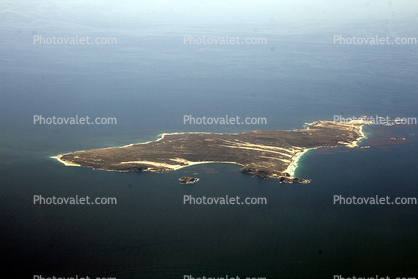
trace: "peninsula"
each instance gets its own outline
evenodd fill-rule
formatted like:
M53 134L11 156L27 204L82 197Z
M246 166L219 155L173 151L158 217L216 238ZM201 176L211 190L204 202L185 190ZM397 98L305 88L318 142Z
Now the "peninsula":
M133 171L168 172L196 164L220 162L239 164L243 166L241 173L249 173L262 178L274 178L287 183L309 183L309 180L292 177L297 165L297 161L303 153L310 149L322 147L331 147L342 146L355 147L358 141L364 137L362 126L370 123L363 121L353 121L349 123L342 123L330 121L317 121L307 125L306 129L294 130L258 130L233 134L199 133L187 133L163 134L161 138L153 142L133 144L121 147L96 149L65 154L54 157L66 165L89 167L96 169L112 171Z

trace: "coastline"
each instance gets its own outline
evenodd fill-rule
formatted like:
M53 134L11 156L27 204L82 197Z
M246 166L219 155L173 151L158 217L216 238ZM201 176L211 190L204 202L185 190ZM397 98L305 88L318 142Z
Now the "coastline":
M230 134L228 133L221 133L199 132L175 132L173 133L162 133L157 135L157 139L144 142L134 143L126 145L120 146L115 146L100 148L101 149L122 148L130 147L131 146L141 144L147 144L149 143L161 141L166 135L171 135L192 134ZM59 154L55 156L50 156L48 157L58 161L66 166L80 166L82 165L71 163L69 163L65 161L61 160L61 157L65 155L74 153L88 151L86 150L78 150L76 151L67 153ZM231 163L236 164L238 163L232 162L217 162L209 161L205 163ZM173 169L176 170L183 167L187 167L187 165L185 166L181 166L177 168ZM189 165L198 164L201 162L193 162L195 163L191 164ZM239 134L237 133L231 133L234 134Z
M304 150L298 153L297 153L292 157L291 162L285 170L284 172L288 173L289 174L291 178L293 178L296 170L298 166L298 162L303 155L310 150L315 149L317 148L307 148L309 149L304 149Z
M57 160L58 160L58 161L66 166L74 166L81 167L81 165L73 163L69 163L63 160L61 160L61 158L63 155L67 155L65 154L60 154L56 156L51 156L49 157ZM71 153L66 153L69 154Z
M100 170L124 172L125 168L122 164L135 164L139 165L142 171L155 172L161 172L174 171L191 166L200 164L221 163L235 164L244 167L244 172L250 172L255 170L256 175L262 177L266 176L266 171L262 167L259 171L251 166L239 163L233 155L230 161L191 161L181 158L181 154L172 154L172 158L168 157L163 161L157 162L150 160L143 160L135 156L130 158L130 160L116 162L115 167L100 168L102 166L90 166L94 169ZM305 148L299 147L296 151L294 146L288 147L287 152L293 153L293 156L286 160L282 157L276 158L259 156L260 160L265 161L264 157L282 161L281 166L275 170L275 174L270 173L270 177L275 177L282 176L285 172L288 178L296 178L295 173L297 169L300 158L307 152L312 149L333 146L324 143L317 145L311 148L305 145ZM353 136L342 138L336 143L336 146L346 146L350 148L357 147L359 142L366 137L363 131L363 126L370 124L364 121L353 121L352 123L343 123L348 131L353 131L355 138ZM191 135L195 134L216 135L223 135L226 133L196 132L177 132L173 133L162 133L158 135L156 140L130 144L118 147L112 147L100 148L97 150L106 149L123 148L152 143L160 141L171 135ZM308 130L314 128L313 126L326 129L331 121L316 121L311 123L305 123L303 129L291 130L286 131L295 131ZM58 161L66 166L82 166L82 165L68 161L63 160L62 157L66 155L85 151L77 151L50 157ZM234 145L225 147L234 148L240 148L250 150L262 151L267 152L263 148L256 146L257 148L247 146L251 143L244 143L237 147ZM126 166L126 171L132 170L131 166ZM274 152L267 148L268 152L278 153L284 155L279 152ZM252 131L256 134L263 131ZM78 155L74 155L74 159L78 158ZM236 132L234 135L241 134Z
M363 128L365 125L361 125L363 126L360 126L360 132L361 136L358 140L357 138L356 145L357 146L358 146L358 142L359 142L364 139L367 139L367 137L364 133Z
M305 149L302 151L296 154L292 157L291 162L288 166L284 172L286 172L291 176L289 177L294 177L295 173L296 170L298 166L298 162L302 156L310 150L316 149L319 148L324 148L322 147L314 147L316 148L311 148ZM367 123L361 122L363 124L359 128L360 137L359 137L354 141L346 145L347 147L352 148L360 146L358 144L362 139L367 138L363 131L363 127L368 124ZM304 126L306 125L305 129L309 129L309 125L316 123L314 122L310 123L305 123Z
M358 144L361 140L366 138L367 140L367 138L364 133L363 130L364 125L367 125L365 124L363 125L361 125L359 129L360 137L359 137L354 141L348 144L347 143L347 147L353 148L356 147L360 146Z
M235 164L240 166L244 166L241 164L236 162L224 161L203 161L199 162L191 162L186 165L171 165L170 167L166 166L167 167L173 169L174 171L191 166L201 164L217 164L215 163L224 164ZM72 166L81 167L81 165L73 163L69 163L61 159L62 156L66 154L62 154L55 156L51 156L49 157L55 159L66 166ZM153 162L138 161L137 163L151 164ZM72 153L67 153L67 154L71 154ZM109 170L104 170L107 171Z

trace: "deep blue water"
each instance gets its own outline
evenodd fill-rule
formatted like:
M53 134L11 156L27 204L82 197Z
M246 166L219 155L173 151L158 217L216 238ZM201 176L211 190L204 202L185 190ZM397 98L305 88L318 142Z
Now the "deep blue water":
M416 117L417 91L417 45L361 46L331 44L333 34L416 36L416 19L376 20L335 25L314 23L300 27L289 27L293 33L271 21L223 26L167 26L162 23L127 25L122 22L97 24L82 12L84 24L74 25L71 18L54 15L41 21L20 19L22 15L9 11L1 26L0 87L0 164L1 260L18 278L80 275L125 278L181 278L185 275L202 276L248 276L272 278L330 278L334 275L353 276L410 276L418 274L418 205L343 206L333 204L333 195L362 196L418 197L417 125L398 127L371 126L364 129L368 139L361 142L362 147L389 132L407 137L407 143L375 146L369 149L345 148L311 150L300 159L297 177L313 179L308 185L281 184L274 180L263 180L239 173L240 166L229 164L199 165L170 173L119 173L64 166L48 156L69 152L155 140L162 132L183 132L192 131L233 133L264 129L299 129L307 122L333 119L333 115L353 116L370 115ZM266 36L269 44L252 46L209 46L183 45L182 41L184 34L236 34L242 36ZM94 46L68 46L32 45L33 34L69 36L76 34L117 37L118 45ZM66 196L117 197L118 204L102 206L59 206L33 205L33 195ZM267 197L268 205L234 206L183 205L183 195L214 196ZM118 125L33 125L33 115L65 117L76 116L117 117ZM267 118L267 125L183 125L183 115L215 117L231 116ZM178 177L197 173L200 181L193 185L179 185Z

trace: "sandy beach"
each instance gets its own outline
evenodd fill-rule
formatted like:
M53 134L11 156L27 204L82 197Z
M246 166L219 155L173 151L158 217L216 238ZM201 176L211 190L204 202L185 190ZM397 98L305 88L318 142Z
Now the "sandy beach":
M225 141L231 144L226 147L260 151L273 153L277 153L288 156L293 156L288 160L278 159L286 163L285 168L282 172L286 172L293 178L296 170L298 166L298 162L305 153L312 149L320 148L326 146L317 146L313 148L301 148L296 146L292 146L288 148L274 147L270 147L262 145L256 145L248 143L239 144L235 142ZM244 165L233 161L203 161L195 162L176 157L178 158L167 158L167 162L154 162L147 160L129 160L118 163L121 164L139 164L151 166L148 171L155 171L158 169L168 169L174 171L183 168L199 164L220 163L227 163L240 165L245 167ZM343 141L337 143L352 148L358 146L358 142L365 137L362 126L370 124L364 121L355 120L349 123L345 123L340 125L349 125L358 130L359 137L353 141ZM178 132L174 133L165 133L159 134L157 140L125 145L117 148L126 148L135 145L142 145L163 140L166 136L171 135L196 134L218 134L222 135L222 133L194 132ZM57 160L66 166L82 166L78 164L63 160L61 159L64 155L76 153L77 152L62 154L50 157ZM309 130L312 125L323 126L328 124L326 123L332 121L317 121L310 123L305 123L303 130ZM282 149L286 152L291 153L288 155L282 153L275 149ZM108 149L115 148L117 147L108 147L100 149ZM84 151L76 151L80 153ZM268 159L272 157L264 157ZM235 146L237 144L240 146Z
M73 163L65 162L67 161L61 160L61 157L66 154L61 154L56 156L51 156L49 157L57 160L58 160L58 161L66 166L76 166L80 167L81 165Z

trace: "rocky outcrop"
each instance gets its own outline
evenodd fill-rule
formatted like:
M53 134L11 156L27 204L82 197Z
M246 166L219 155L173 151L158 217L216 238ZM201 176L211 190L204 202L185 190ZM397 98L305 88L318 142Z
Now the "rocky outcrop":
M195 183L200 180L198 178L188 177L182 177L178 179L180 180L179 181L182 183L190 184Z
M262 178L272 178L277 179L282 183L301 183L305 184L306 183L310 183L310 180L296 178L292 178L289 174L285 172L281 173L273 173L267 170L260 170L252 168L243 168L239 171L242 173L250 173L257 177Z

